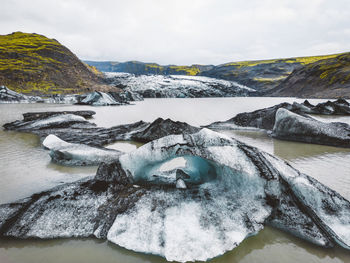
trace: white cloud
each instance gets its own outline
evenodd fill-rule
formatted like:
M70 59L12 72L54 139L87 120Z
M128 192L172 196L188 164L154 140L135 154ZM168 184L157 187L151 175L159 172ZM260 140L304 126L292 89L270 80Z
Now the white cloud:
M321 0L203 0L130 0L126 1L116 0L50 0L10 0L1 2L0 33L7 34L14 31L35 32L57 39L83 59L127 61L125 60L137 60L167 64L190 64L194 63L215 64L238 60L311 55L350 51L350 0L335 0L331 1Z

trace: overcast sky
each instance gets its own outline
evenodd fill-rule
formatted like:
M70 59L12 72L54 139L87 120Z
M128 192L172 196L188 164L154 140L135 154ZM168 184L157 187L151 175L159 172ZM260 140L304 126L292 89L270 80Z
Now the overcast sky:
M1 0L0 11L0 34L6 34L16 31L39 33L58 40L82 59L123 61L134 60L164 64L219 64L232 61L287 57L326 54L350 51L350 0L203 0L59 0Z

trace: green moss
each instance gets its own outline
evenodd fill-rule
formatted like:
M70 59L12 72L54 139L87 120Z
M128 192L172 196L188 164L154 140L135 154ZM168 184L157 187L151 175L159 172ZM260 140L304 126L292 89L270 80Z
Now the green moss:
M92 66L84 62L83 63L87 68L87 69L93 73L93 74L101 76L104 74L100 71L94 66Z
M199 72L200 74L200 70L197 66L193 65L191 66L169 66L169 69L176 71L174 72L184 73L184 74L193 76L198 74Z
M324 71L320 76L321 79L323 79L327 77L329 73L328 71Z
M65 50L56 40L46 38L46 37L36 34L30 34L17 32L7 35L0 35L0 71L21 71L25 73L31 73L43 70L45 66L58 67L63 63L50 56L50 54L57 54L57 52L63 54Z
M159 65L155 63L149 63L145 64L145 71L151 73L155 73L160 74L164 71L164 67Z
M282 80L288 77L286 76L279 76L275 77L269 77L271 78L263 77L257 77L253 78L254 81L263 82L269 82L269 83Z
M194 76L201 72L200 71L199 67L195 66L196 65L188 66L161 66L155 63L146 63L145 66L145 71L151 73L162 74L165 72L167 72L167 74L181 74Z
M277 59L261 60L245 61L229 63L224 64L223 66L236 66L237 68L248 67L256 66L261 64L282 63L297 63L303 65L311 64L312 63L325 59L334 58L338 56L340 54L333 54L331 55L317 56L303 57L299 57L283 59Z
M0 85L4 85L18 92L34 95L39 95L65 93L79 93L83 88L85 92L91 88L100 85L100 77L103 74L95 68L82 63L75 55L57 41L38 34L31 34L18 32L7 35L0 35ZM85 80L79 82L80 78Z

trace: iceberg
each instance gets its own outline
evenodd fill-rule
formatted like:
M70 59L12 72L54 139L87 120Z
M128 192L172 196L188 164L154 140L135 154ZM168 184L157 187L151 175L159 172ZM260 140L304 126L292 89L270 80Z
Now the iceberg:
M55 188L9 204L0 205L0 236L21 238L38 237L42 238L95 236L134 251L159 255L170 261L204 261L218 256L238 246L244 239L256 234L266 225L274 226L320 246L329 247L338 244L350 250L350 203L337 193L310 177L301 173L283 160L219 133L203 129L195 133L171 135L152 141L129 153L120 155L118 159L110 163L101 163L95 177L60 186ZM58 142L53 140L53 146Z
M118 101L114 98L114 97L107 93L95 91L86 95L85 96L82 100L77 103L83 105L101 106L116 105L121 105L126 103Z
M350 148L350 127L347 123L336 122L326 123L315 119L311 117L304 117L282 108L279 108L276 113L276 120L273 129L272 136L279 139L319 144Z
M54 135L50 134L50 135L46 137L42 144L46 148L50 150L50 156L52 160L58 163L66 165L97 165L103 162L110 162L117 159L122 154L120 151L104 148L97 148L82 144L78 144L70 143L64 141Z

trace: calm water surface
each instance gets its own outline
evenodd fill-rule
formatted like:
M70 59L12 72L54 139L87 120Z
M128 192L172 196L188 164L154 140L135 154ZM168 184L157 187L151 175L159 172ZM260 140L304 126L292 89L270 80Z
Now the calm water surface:
M97 112L93 120L99 126L110 127L114 125L130 123L141 120L152 121L159 117L188 122L193 125L206 125L217 120L226 120L241 112L254 110L286 101L291 102L296 99L276 98L207 98L205 99L149 99L130 106L110 107L98 107L40 104L0 104L0 125L22 118L22 113L32 111L84 110L89 109ZM94 176L97 167L64 167L51 162L47 151L41 148L39 139L36 135L13 132L6 132L0 129L0 203L7 203L66 182L71 182L86 176ZM145 255L126 250L108 242L91 239L63 239L59 240L0 240L0 263L45 263L82 262L86 263L109 262L127 263L132 262L166 262L162 258L150 255ZM313 177L342 194L345 198L350 199L350 149L332 147L276 140L269 137L264 132L256 131L221 131L224 133L282 158L288 161L301 171ZM350 252L340 248L328 249L320 248L277 230L267 227L256 236L247 239L239 247L211 261L215 262L339 262L350 262ZM135 149L141 144L119 142L108 147L128 151ZM335 120L350 123L350 117L331 117L315 116L326 122ZM320 100L310 100L311 103L316 103Z

